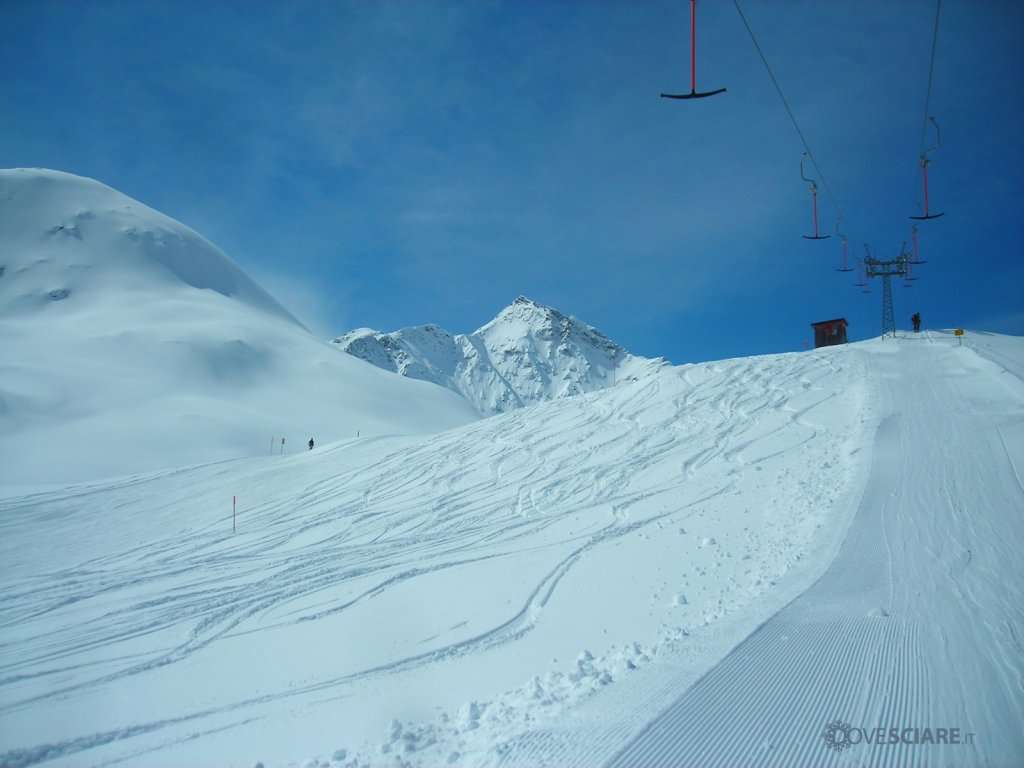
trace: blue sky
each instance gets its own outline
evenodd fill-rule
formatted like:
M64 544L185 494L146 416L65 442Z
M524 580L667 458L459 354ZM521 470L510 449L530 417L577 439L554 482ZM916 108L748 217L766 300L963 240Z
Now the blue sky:
M683 362L802 349L812 321L846 316L853 340L880 333L881 284L863 295L840 266L836 208L823 188L819 195L820 228L834 237L811 242L811 198L800 176L801 142L731 0L699 1L697 89L729 88L725 94L693 102L661 99L659 93L689 89L689 1L207 2L2 0L0 15L0 167L44 166L95 178L189 225L227 252L317 333L328 338L360 325L387 330L430 322L459 333L475 330L521 293L581 318L637 353ZM1024 335L1024 6L1015 0L942 0L929 113L940 123L942 143L929 168L930 209L947 215L919 225L920 280L894 292L899 326L920 310L926 327L958 327ZM879 256L896 256L921 202L920 150L936 3L931 0L739 0L842 213L852 261L867 242Z

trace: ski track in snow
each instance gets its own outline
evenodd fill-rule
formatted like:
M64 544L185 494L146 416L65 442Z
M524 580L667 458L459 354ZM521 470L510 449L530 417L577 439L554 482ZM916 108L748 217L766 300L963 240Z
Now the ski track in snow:
M574 765L1011 764L1021 754L1022 697L1020 522L997 513L1024 507L1021 477L1022 418L1015 358L988 347L962 350L938 333L928 338L667 369L611 390L513 412L430 438L379 438L336 444L306 455L223 463L0 500L0 765L196 764L217 740L278 728L281 711L329 712L432 669L457 670L481 657L501 666L583 598L581 583L608 569L633 568L667 550L677 573L628 593L650 595L654 619L623 645L606 644L582 626L578 659L564 673L537 667L518 687L489 688L433 719L395 720L389 729L309 735L272 753L238 754L243 763L293 760L320 751L329 765ZM835 717L860 725L953 726L979 734L975 746L828 750L820 734ZM251 679L205 691L197 700L150 697L138 706L74 716L99 701L214 675L237 652L254 654L271 665ZM279 655L310 634L343 639L342 652L277 669ZM239 494L239 534L230 533L230 497ZM620 612L610 596L584 615ZM609 589L627 575L611 573L600 584Z
M969 377L973 353L951 345L938 334L892 342L899 355L874 355L885 415L876 435L871 475L857 515L837 559L819 581L771 619L676 700L609 762L609 768L640 765L859 765L882 766L953 765L1019 765L1024 752L1020 725L1024 720L1024 658L1018 635L1024 621L1020 552L1024 540L1024 491L999 422L1008 420L1019 431L1024 413L1024 397L1007 413L995 389L1010 360L994 350L982 349L983 356L1000 361L1004 369L982 383ZM970 744L903 743L848 746L848 751L829 749L822 734L827 725L838 718L854 728L957 728L972 735ZM1019 379L1010 382L1011 390L1022 392Z
M737 491L741 477L780 456L805 449L822 434L811 413L851 382L834 355L809 358L795 367L787 356L678 368L606 392L508 414L431 438L388 438L339 444L308 455L229 462L0 500L4 583L0 599L0 719L0 764L28 765L66 758L78 765L132 760L267 716L265 706L286 700L327 701L343 697L347 686L508 646L532 631L568 572L617 541L673 528ZM106 726L84 734L72 719L40 743L22 742L31 718L98 700L170 670L187 678L201 671L204 655L227 643L303 625L332 633L347 616L434 576L456 573L458 582L489 563L512 569L524 556L526 584L515 604L417 635L391 648L349 657L314 679L245 686L188 706L148 703L141 711L95 718ZM770 587L822 521L812 520L802 537L769 535L748 525L741 536L752 560L745 571L766 574L749 585L733 587L737 603L752 599ZM232 536L222 511L235 493L239 495L239 534ZM789 493L796 475L755 486ZM718 597L719 614L728 614L729 600ZM38 541L46 540L47 557L39 555Z

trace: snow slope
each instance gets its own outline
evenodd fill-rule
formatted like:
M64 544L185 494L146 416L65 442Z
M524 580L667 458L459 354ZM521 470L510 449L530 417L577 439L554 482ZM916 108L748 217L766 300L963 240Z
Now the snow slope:
M286 448L301 449L312 434L320 441L365 434L430 432L464 423L477 417L460 400L436 388L386 375L315 338L229 258L189 228L97 182L55 171L18 169L0 172L0 487L88 479L269 452L271 437L287 438Z
M434 324L385 333L361 327L333 340L348 353L403 376L430 381L462 395L484 416L535 403L612 387L616 382L644 376L666 364L664 360L636 357L596 329L574 318L520 296L488 323L471 334L454 335Z
M963 348L946 333L814 351L669 368L607 390L519 409L437 435L340 441L311 453L235 460L0 500L0 765L523 765L1020 765L1024 760L1023 607L1024 340L970 333ZM957 728L974 735L970 744L827 747L822 732L838 719L855 728ZM238 497L237 533L232 533L231 497Z
M668 764L777 765L813 764L1015 766L1024 764L1024 507L1024 345L1020 339L971 334L962 348L948 334L928 333L873 348L873 370L881 419L875 435L870 477L855 519L838 556L820 580L754 633L695 685L684 692L615 757L612 766ZM831 736L840 749L830 749L822 736L828 724L838 724ZM864 744L873 729L876 741ZM937 730L947 730L944 744Z
M279 765L316 755L381 764L397 755L426 765L494 763L501 745L571 716L577 705L638 675L640 692L680 663L703 667L807 585L830 559L832 528L844 527L855 506L867 431L863 359L837 351L670 368L610 390L523 408L432 437L344 441L302 455L245 459L0 501L3 612L0 616L0 763L32 764ZM238 497L238 532L232 535L231 497ZM827 477L810 470L822 460L836 467Z

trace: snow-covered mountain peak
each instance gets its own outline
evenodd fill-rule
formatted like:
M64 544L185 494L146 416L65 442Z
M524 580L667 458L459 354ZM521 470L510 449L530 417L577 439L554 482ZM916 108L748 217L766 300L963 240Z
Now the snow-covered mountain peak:
M536 302L523 296L519 296L490 322L476 331L475 335L490 341L496 346L509 346L524 349L529 342L557 344L563 354L582 351L583 347L589 347L606 355L611 360L624 360L629 354L625 349L609 339L600 331L571 316L567 316L555 309Z
M439 384L462 395L482 414L487 415L538 402L612 387L618 380L638 377L665 364L665 360L636 357L588 324L520 295L493 319L473 333L455 335L435 325L416 326L387 334L360 328L333 340L344 350L389 371Z
M508 306L503 309L495 318L479 329L476 333L481 334L492 328L519 323L529 325L535 328L556 328L571 322L572 318L566 316L554 308L536 302L524 296L520 295Z

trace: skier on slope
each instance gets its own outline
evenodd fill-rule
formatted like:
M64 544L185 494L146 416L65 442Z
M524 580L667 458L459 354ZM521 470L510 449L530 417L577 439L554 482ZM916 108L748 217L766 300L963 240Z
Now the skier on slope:
M912 315L913 331L917 334L920 330L921 318L920 313L916 313Z
M314 446L314 441L312 437L311 437L308 443L309 450L312 450Z

